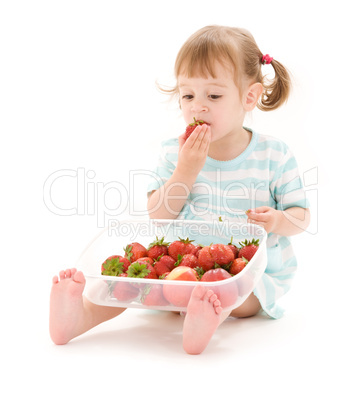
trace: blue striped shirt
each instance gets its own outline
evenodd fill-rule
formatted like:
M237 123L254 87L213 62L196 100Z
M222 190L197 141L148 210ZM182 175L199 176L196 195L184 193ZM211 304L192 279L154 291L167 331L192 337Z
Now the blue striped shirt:
M293 154L285 143L278 139L252 132L251 140L247 148L237 157L228 161L218 161L208 157L202 170L198 176L189 196L178 218L187 219L218 220L220 216L224 219L246 223L247 218L243 211L261 206L269 206L278 210L285 210L292 207L308 208L308 204L296 161ZM262 279L254 290L265 312L273 318L280 318L283 311L277 303L278 299L288 291L297 266L296 259L289 238L269 233L267 242L268 258L268 265ZM179 147L178 139L171 139L163 142L160 157L153 181L149 184L148 191L150 192L159 188L171 177L177 164Z

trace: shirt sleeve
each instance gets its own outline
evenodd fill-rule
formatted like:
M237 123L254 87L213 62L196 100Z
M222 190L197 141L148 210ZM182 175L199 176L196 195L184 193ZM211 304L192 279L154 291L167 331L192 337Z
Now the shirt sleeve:
M300 176L298 166L295 158L291 151L287 149L277 168L271 183L270 189L275 200L276 201L278 210L284 210L293 207L309 208L309 203L306 197L306 193Z
M156 190L163 186L169 179L172 175L175 169L177 163L178 149L178 139L172 139L162 142L161 149L157 165L153 171L149 172L150 180L148 184L147 191L148 197L151 193L151 192Z

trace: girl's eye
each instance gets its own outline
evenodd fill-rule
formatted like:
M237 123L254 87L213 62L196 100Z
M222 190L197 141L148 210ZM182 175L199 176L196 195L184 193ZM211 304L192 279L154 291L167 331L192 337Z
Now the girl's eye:
M209 95L210 99L215 100L221 98L221 95Z
M190 100L194 97L191 95L184 95L183 94L182 99Z

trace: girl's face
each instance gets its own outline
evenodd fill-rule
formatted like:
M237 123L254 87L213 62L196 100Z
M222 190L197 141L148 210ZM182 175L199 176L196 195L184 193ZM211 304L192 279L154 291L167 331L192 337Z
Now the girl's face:
M211 126L212 142L229 139L239 135L243 130L243 124L245 113L241 99L239 89L234 82L232 72L217 63L215 70L216 79L212 77L204 78L199 76L193 77L188 77L184 75L179 75L178 79L178 83L180 99L180 104L186 124L193 123L194 116L196 120L202 120Z

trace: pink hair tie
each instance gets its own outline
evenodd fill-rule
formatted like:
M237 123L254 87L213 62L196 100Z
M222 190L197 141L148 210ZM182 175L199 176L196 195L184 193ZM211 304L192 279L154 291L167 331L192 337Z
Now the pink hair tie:
M272 62L273 58L274 57L270 57L267 53L266 55L263 55L261 61L261 62L263 65L268 64L270 64Z

